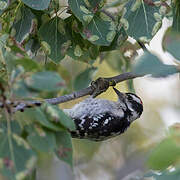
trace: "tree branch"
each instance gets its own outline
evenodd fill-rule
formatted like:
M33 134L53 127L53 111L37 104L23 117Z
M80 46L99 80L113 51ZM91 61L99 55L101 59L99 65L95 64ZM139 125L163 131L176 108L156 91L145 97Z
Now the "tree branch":
M104 9L101 9L101 13L102 12L108 16L114 21L115 21L115 19L113 15Z
M95 81L92 82L90 86L79 91L74 92L70 94L54 98L46 99L45 99L42 101L38 101L36 100L20 102L16 101L14 102L8 101L5 103L12 105L13 107L12 113L13 112L20 111L22 112L26 109L24 108L29 108L33 107L40 106L44 103L42 102L46 102L50 104L55 105L79 98L87 95L91 95L94 97L106 91L109 87L110 86L115 86L116 84L126 80L144 76L145 75L138 75L131 72L127 72L113 77L107 78L99 78ZM0 107L4 108L3 103L0 102Z
M122 74L109 78L104 78L107 79L109 81L115 81L117 83L127 80L132 79L139 77L141 77L145 76L145 74L141 75L136 74L131 72L127 72Z

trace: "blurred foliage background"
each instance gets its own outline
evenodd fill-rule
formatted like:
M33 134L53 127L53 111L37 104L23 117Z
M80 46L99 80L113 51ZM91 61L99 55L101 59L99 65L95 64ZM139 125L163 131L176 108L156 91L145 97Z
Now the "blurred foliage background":
M151 179L166 180L174 180L180 178L178 167L178 161L180 153L179 144L173 144L175 134L179 136L180 104L180 86L179 75L177 74L166 78L155 79L150 77L137 78L133 82L133 86L130 85L132 82L125 82L117 84L117 88L125 92L130 91L134 91L142 98L144 106L144 112L140 119L139 119L133 123L128 131L120 136L100 143L86 140L81 140L73 139L73 143L74 151L73 155L74 159L74 172L72 173L64 163L64 166L55 159L48 166L44 165L40 172L39 179L53 178L58 179L60 175L62 179L84 179L131 180L147 180ZM98 69L94 76L94 80L98 77L111 77L123 72L124 65L120 56L119 50L117 50L108 54L108 55L102 63L99 59L95 65ZM162 38L167 28L171 25L171 21L166 19L161 30L159 32L154 38L148 48L162 58L165 55L168 64L173 63L173 58L163 51L161 45ZM97 98L103 98L113 100L118 100L113 90L110 88L104 93ZM76 72L71 69L79 68L79 62L73 62L73 66L69 66L63 61L64 64L67 68L70 67L69 72L73 72L72 76L76 76ZM61 108L69 108L86 97L60 105ZM142 55L142 51L135 51L131 54ZM87 63L82 65L81 71L87 68ZM150 167L156 170L149 172ZM177 169L175 170L173 165L177 164ZM129 42L134 42L131 38ZM48 167L50 171L46 171ZM167 168L169 170L163 170Z
M88 4L88 1L77 0L61 1L39 0L35 3L31 0L16 1L0 0L0 48L1 52L0 63L0 82L5 88L5 92L1 87L1 102L4 96L11 100L41 100L68 94L86 87L94 80L100 77L111 77L125 72L132 71L138 74L151 74L152 76L143 77L117 84L117 88L123 92L134 92L141 97L144 105L143 115L133 123L126 133L103 142L97 142L73 139L71 144L71 138L67 130L74 128L74 124L57 106L53 107L47 104L40 108L29 109L24 112L17 112L14 116L8 115L2 110L0 116L0 170L3 175L0 179L22 179L55 180L59 179L72 180L100 179L115 180L175 180L180 179L180 165L179 161L180 155L180 88L179 73L180 25L180 4L178 0L171 1L143 0L118 0L98 1L98 7L95 1L89 1L94 9L82 9L83 4ZM113 100L117 99L113 90L110 88L98 97ZM61 109L70 107L87 97L71 101L58 105ZM143 52L137 41L140 40L146 44L147 51ZM100 21L99 16L102 7L107 11ZM92 16L97 24L101 27L97 30L92 22ZM11 140L14 147L12 151L10 144ZM14 172L14 165L17 165L17 171ZM10 133L8 122L12 125ZM10 156L15 153L15 160ZM90 15L83 18L84 13ZM89 32L94 32L93 38ZM65 157L63 150L67 151ZM82 6L77 6L76 1ZM58 122L55 117L59 117ZM98 35L102 33L102 37Z

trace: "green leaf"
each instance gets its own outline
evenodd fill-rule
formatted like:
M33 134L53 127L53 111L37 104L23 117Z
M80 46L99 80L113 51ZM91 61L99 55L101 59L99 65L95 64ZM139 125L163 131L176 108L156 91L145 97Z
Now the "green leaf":
M169 75L174 74L178 72L177 68L173 65L168 65L164 64L154 55L148 52L147 52L142 56L141 56L137 63L136 63L132 69L132 73L133 72L139 75L150 74L154 77L165 77Z
M41 47L40 44L39 40L36 38L32 37L32 38L28 40L29 41L25 44L25 48L26 52L28 52L32 58L33 57L37 55L36 54L38 53L38 51L40 48Z
M71 80L72 78L69 71L68 71L66 67L63 66L65 65L57 64L56 64L51 61L47 62L44 66L44 68L48 71L55 71L59 74L60 74L61 77L65 80L66 84L67 85L71 84Z
M178 168L178 170L171 172L170 172L167 170L157 173L156 172L152 172L145 174L144 178L148 180L150 177L150 180L152 179L153 180L179 180L180 178L180 171Z
M40 10L42 10L47 9L50 3L50 0L34 0L36 1L32 0L22 0L26 5L33 9Z
M64 130L63 127L58 124L55 124L55 122L50 121L46 115L41 108L34 108L32 109L26 109L25 112L21 113L23 112L17 112L16 115L16 119L20 120L25 123L27 124L27 123L31 124L32 123L38 123L42 125L42 126L54 131L60 131Z
M173 16L173 22L172 29L177 32L180 32L180 22L179 24L180 20L180 1L176 0L174 1L172 1Z
M75 125L72 119L63 112L59 107L50 105L51 104L47 104L46 110L46 114L47 112L51 117L53 120L54 121L59 122L64 126L70 130L75 130Z
M165 49L167 51L173 55L176 59L180 61L180 33L175 32L171 31L167 31L167 32L164 37L163 42L163 46Z
M86 87L89 85L92 80L93 77L97 71L97 68L93 67L89 68L77 75L73 83L74 90L76 90L76 91Z
M137 50L139 49L139 45L137 44L138 43L134 44L128 41L125 41L120 47L119 49L113 51L109 51L104 58L110 67L111 67L117 71L122 73L124 71L131 71L132 60L133 62L135 58L138 55ZM129 56L126 56L126 53L128 53L130 52L131 53L127 55Z
M68 0L68 5L69 3L70 8L75 16L85 25L87 25L92 19L94 15L94 13L96 13L98 9L102 7L103 3L103 0L89 0L91 1L87 0Z
M114 39L110 45L111 46L102 46L100 47L100 51L110 51L115 50L121 46L126 41L128 37L126 32L124 28L125 27L121 27L119 31L117 31L115 36Z
M35 63L37 62L31 59L25 58L21 58L23 59L16 59L15 62L16 65L20 65L23 66L23 67L25 70L26 71L32 72L33 70L37 71L35 70L40 70L40 67L38 63Z
M25 82L28 87L38 91L57 92L55 91L57 91L64 87L64 82L60 76L57 73L49 71L46 71L42 72L38 72L34 74L30 77L28 77L25 81Z
M92 60L96 60L96 59L99 55L100 54L99 50L99 46L93 45L91 46L90 46L88 50L89 54L89 57L91 58L91 62L92 64Z
M83 39L81 35L79 34L80 30L82 27L81 23L78 22L76 18L73 15L69 17L65 20L66 27L66 31L71 41L72 42L67 51L67 55L68 55L73 58L73 59L78 60L82 59L87 51L87 43L88 41ZM89 42L88 46L90 44Z
M122 54L119 50L114 50L113 52L109 52L106 56L105 59L108 64L108 66L119 72L122 72L122 70L124 67L124 60Z
M2 50L5 46L7 42L9 35L7 34L4 34L0 35L0 50Z
M30 145L35 149L41 152L51 152L55 150L56 145L56 141L54 133L46 130L46 131L39 127L34 127L33 125L30 131L29 131L27 139Z
M44 113L40 109L36 109L36 110L35 114L34 112L35 120L45 127L49 128L50 129L56 131L60 131L64 129L59 125L52 122L48 119L46 117Z
M88 0L83 1L85 2L88 7L88 3L89 3L89 5L91 9L94 13L103 7L106 2L106 0L92 0L88 2L88 1Z
M14 68L14 69L11 74L10 81L11 82L15 82L19 79L21 78L24 73L24 68L21 66L17 66L17 68Z
M15 134L9 134L0 132L0 161L1 163L0 170L3 175L8 177L10 179L15 180L19 179L18 180L24 179L24 177L26 177L33 168L36 162L36 155L30 148L29 144L23 139L17 135Z
M114 21L108 16L105 13L101 12L100 13L96 13L91 21L88 25L84 27L82 34L81 32L82 37L86 39L92 43L98 45L105 46L109 46L113 40L116 34L116 27Z
M9 2L8 4L8 0L0 0L0 15L7 9Z
M83 38L80 34L80 30L82 29L82 25L74 16L70 16L65 20L66 26L66 31L71 41L72 42L67 51L67 55L68 55L75 60L81 61L92 64L99 54L99 46L93 44L87 40Z
M25 98L32 98L37 96L38 95L37 91L32 91L34 90L27 88L29 87L25 84L24 80L21 80L17 82L13 85L12 90L12 95L15 95L16 97Z
M11 74L11 73L14 69L15 67L15 63L14 63L16 58L17 58L14 53L8 51L4 48L2 51L2 54L6 64L6 68L8 73Z
M63 132L57 132L56 135L56 141L57 147L55 152L57 156L60 160L64 161L70 165L71 167L73 166L72 151L72 146L71 137L69 133L65 131L61 131Z
M22 6L20 10L21 12L20 19L18 19L18 21L14 24L12 29L14 37L15 37L16 41L20 43L31 33L33 24L33 20L35 17L33 13L32 13L30 9L24 6Z
M46 23L41 26L39 32L40 37L43 42L46 42L46 44L44 43L48 53L47 54L53 61L57 63L65 57L67 49L68 49L67 44L69 43L68 39L66 35L66 31L64 25L64 21L61 19L57 17L55 17Z
M87 42L83 42L81 45L80 41L78 44L73 43L73 44L68 50L67 54L72 58L75 60L81 61L86 63L93 64L94 61L94 59L95 61L99 54L99 47L90 43L85 40ZM89 46L86 48L82 48L79 45Z
M69 3L70 8L74 14L82 23L87 24L92 20L94 13L89 10L84 0L68 0L68 5Z
M148 4L148 1L134 0L132 0L128 2L125 7L125 12L126 12L124 16L121 20L121 21L124 25L124 26L127 31L129 36L131 36L137 40L140 39L143 41L148 41L152 39L152 38L160 28L162 24L162 21L163 15L159 14L159 8L162 6L158 7L153 3L158 2L158 0L153 0L152 4Z
M11 123L11 132L16 133L14 134L20 135L22 131L22 130L18 122L16 121L18 120L13 120ZM0 125L0 132L1 130L5 133L9 132L8 131L7 128L8 130L7 126L7 122L4 118L3 116L3 121L1 118Z
M169 137L169 138L164 139L163 141L154 148L149 157L147 162L149 167L152 169L159 170L165 169L170 166L175 164L178 158L179 160L180 156L180 146L177 145L174 139Z

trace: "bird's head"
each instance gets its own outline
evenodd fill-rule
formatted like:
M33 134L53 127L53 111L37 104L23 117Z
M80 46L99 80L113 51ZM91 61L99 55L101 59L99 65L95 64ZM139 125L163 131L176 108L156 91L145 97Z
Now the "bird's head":
M118 95L118 99L119 101L124 103L126 106L129 111L130 109L131 116L130 120L133 121L141 116L141 115L143 111L143 103L141 99L136 94L132 93L123 93L119 91L115 88L113 88L117 95Z

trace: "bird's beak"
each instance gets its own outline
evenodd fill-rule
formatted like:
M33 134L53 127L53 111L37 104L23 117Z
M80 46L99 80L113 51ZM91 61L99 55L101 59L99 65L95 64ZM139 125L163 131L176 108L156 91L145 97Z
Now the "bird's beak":
M126 97L127 96L123 93L119 91L115 88L113 86L113 88L117 95L119 100L124 102Z

